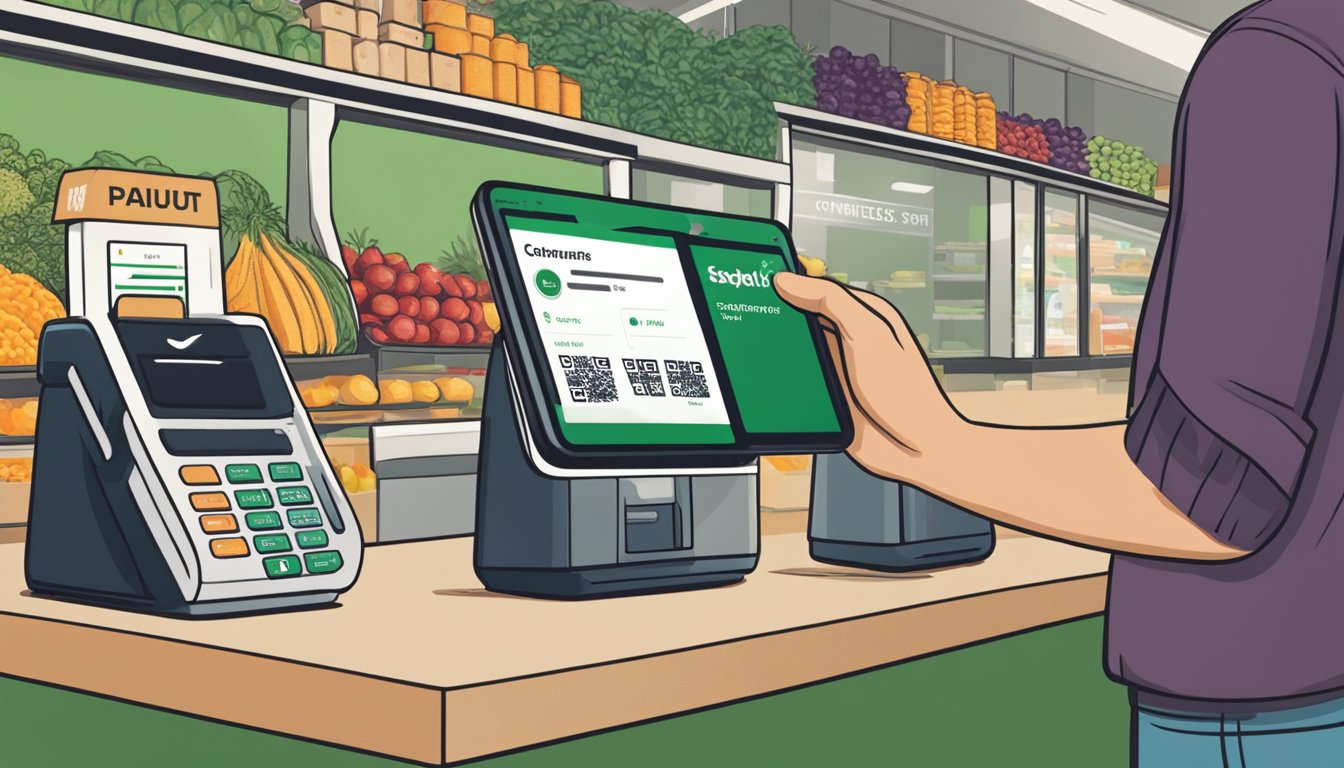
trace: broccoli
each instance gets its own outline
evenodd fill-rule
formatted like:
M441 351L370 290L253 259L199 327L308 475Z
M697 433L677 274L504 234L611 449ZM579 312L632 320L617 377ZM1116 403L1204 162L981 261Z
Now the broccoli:
M23 213L34 204L35 199L25 179L17 172L7 169L0 169L0 218L12 216Z

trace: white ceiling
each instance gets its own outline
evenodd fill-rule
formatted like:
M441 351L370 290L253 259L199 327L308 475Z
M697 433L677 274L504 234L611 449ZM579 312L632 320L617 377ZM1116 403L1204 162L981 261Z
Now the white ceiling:
M1236 12L1250 4L1252 0L1123 0L1127 3L1185 23L1205 31L1211 31Z

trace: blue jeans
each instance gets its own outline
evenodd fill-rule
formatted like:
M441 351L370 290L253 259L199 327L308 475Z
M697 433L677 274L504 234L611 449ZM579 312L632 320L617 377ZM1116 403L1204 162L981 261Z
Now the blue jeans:
M1344 699L1337 699L1301 708L1255 714L1233 714L1185 713L1140 706L1133 708L1134 764L1138 768L1307 768L1344 765Z

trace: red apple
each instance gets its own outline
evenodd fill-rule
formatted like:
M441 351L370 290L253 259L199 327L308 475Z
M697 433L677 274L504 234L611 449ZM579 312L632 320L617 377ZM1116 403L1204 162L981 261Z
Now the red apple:
M400 313L408 316L414 318L418 316L421 310L420 300L414 296L408 295L402 295L398 301L398 308Z
M397 314L399 309L398 301L394 296L384 293L375 296L371 299L369 307L372 314L385 319L390 318Z
M429 326L434 343L446 346L456 344L460 337L460 331L456 323L450 320L443 318L438 318L431 321Z
M430 297L423 297L419 299L420 307L418 318L421 322L429 323L439 317L440 309L440 305L437 299Z
M484 280L480 280L476 282L477 298L482 301L491 301L493 296L491 288L488 282Z
M369 294L368 287L364 281L356 278L349 281L350 286L354 301L357 307L362 307L367 299Z
M363 280L371 292L384 292L392 289L396 281L396 274L391 268L381 264L377 264L370 267L367 271L363 272Z
M470 324L459 322L458 327L461 335L458 344L469 345L473 343L475 339L475 330Z
M482 324L484 319L483 309L480 302L474 299L466 301L469 312L467 321L474 326L478 326Z
M383 255L384 263L391 267L398 275L410 272L410 267L404 255L397 253L388 253Z
M492 344L494 337L494 332L487 327L483 327L477 334L476 343L482 345L488 345Z
M400 274L396 277L394 291L399 296L409 296L416 293L419 288L419 277L412 273L406 272Z
M400 342L409 342L415 337L416 331L416 326L415 321L405 315L398 314L389 321L387 325L388 334L393 338Z
M461 290L461 295L465 298L471 298L475 297L477 290L475 281L469 275L463 274L458 274L453 277L458 284Z
M443 317L453 321L460 322L468 319L470 312L468 305L463 299L454 297L446 299L441 302L441 308L440 313Z
M440 283L445 296L461 298L463 294L460 286L456 279L453 275L446 274L442 274L440 278Z
M424 262L415 266L413 270L421 279L422 287L427 288L429 283L438 284L441 273L432 263Z
M371 267L384 264L384 259L380 250L375 246L368 246L357 258L354 263L352 268L356 276L361 276L366 274Z
M348 273L352 270L360 254L351 247L343 244L341 249L343 262Z
M359 320L359 324L362 326L370 325L381 326L383 325L383 318L371 313L365 313L360 315Z
M376 343L383 344L389 343L390 337L384 329L379 327L370 327L365 330L369 338Z
M415 334L411 343L420 344L424 344L430 342L431 338L431 332L428 325L421 323L417 323L415 329Z

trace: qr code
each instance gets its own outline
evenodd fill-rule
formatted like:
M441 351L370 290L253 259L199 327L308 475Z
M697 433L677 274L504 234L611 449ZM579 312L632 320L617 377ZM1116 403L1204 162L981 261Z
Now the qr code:
M692 361L676 360L664 360L668 385L673 396L691 398L709 398L710 392L702 363Z
M628 359L623 358L622 363L634 393L638 396L665 397L666 393L658 362L653 359Z
M560 355L559 358L572 399L577 403L603 403L614 402L619 399L610 359L605 357L569 355Z

